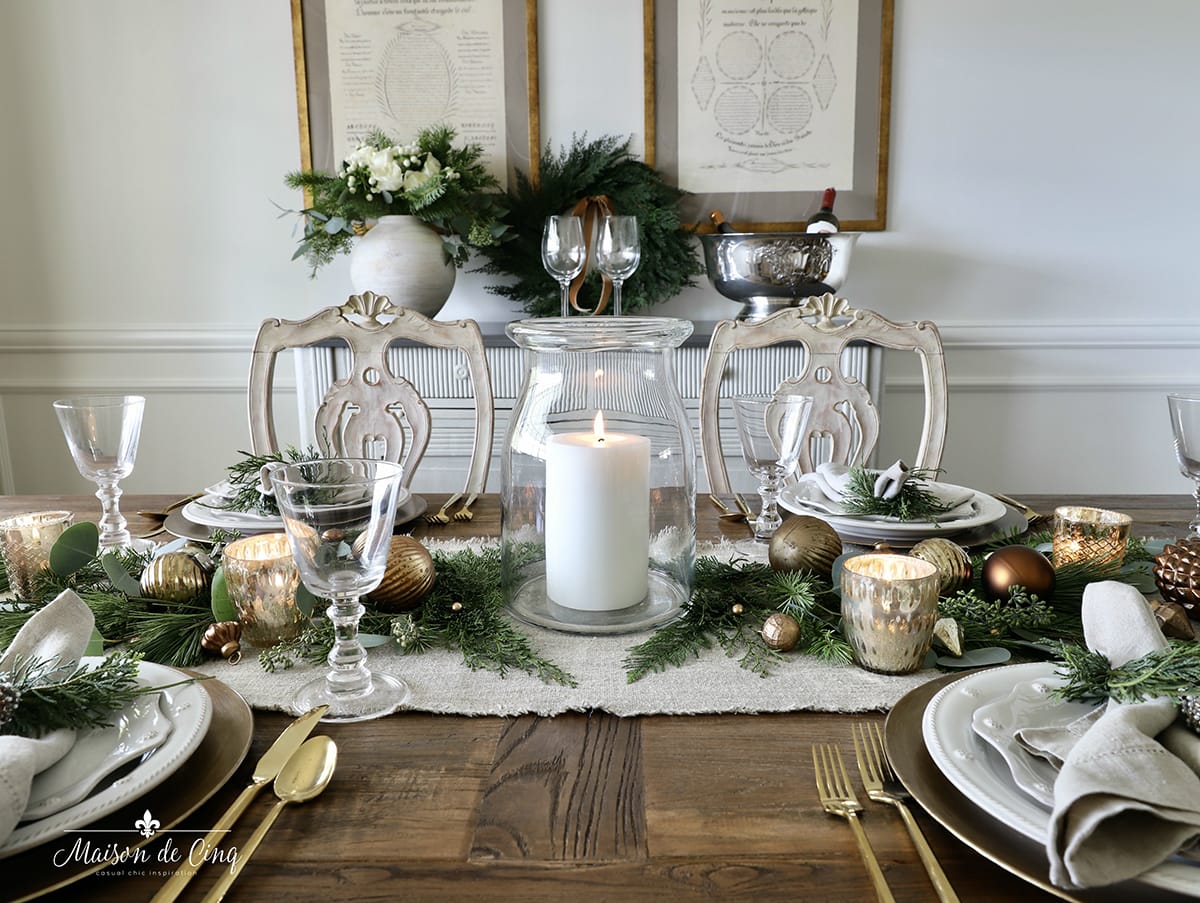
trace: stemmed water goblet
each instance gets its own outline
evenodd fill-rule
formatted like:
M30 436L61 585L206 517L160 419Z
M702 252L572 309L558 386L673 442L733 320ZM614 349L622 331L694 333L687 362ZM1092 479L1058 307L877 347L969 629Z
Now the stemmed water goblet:
M330 706L323 721L348 722L376 718L397 710L410 697L407 684L395 676L366 668L367 655L359 639L358 624L364 610L359 597L377 588L384 575L403 470L393 462L347 458L333 458L283 465L269 465L263 477L274 492L302 582L314 595L331 599L327 614L334 627L335 642L327 660L330 668L326 675L301 687L291 704L300 713L322 704Z
M102 505L102 515L99 521L99 549L104 551L152 545L134 539L127 528L127 521L119 509L119 499L122 493L118 483L132 472L137 452L145 401L142 396L120 395L116 396L88 396L56 400L53 405L76 466L81 475L98 484L96 495Z
M1194 481L1193 495L1197 506L1196 514L1189 526L1190 530L1188 538L1200 538L1200 394L1170 393L1167 397L1173 430L1175 451L1180 471Z
M810 396L796 395L773 396L769 395L739 395L732 400L743 455L749 470L758 480L761 503L760 515L750 524L754 531L754 543L768 543L782 522L777 505L784 480L796 470L807 434L807 425L814 398Z
M636 270L640 262L640 244L636 217L612 215L603 217L596 247L597 267L613 282L613 316L622 315L622 285Z
M569 316L569 284L582 270L585 264L586 252L581 219L577 216L554 215L546 218L541 245L541 252L543 264L548 273L559 282L561 289L561 317Z

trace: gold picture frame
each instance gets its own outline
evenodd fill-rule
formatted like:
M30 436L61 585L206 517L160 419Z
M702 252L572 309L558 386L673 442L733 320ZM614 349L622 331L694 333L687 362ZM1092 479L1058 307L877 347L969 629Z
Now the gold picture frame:
M852 165L855 186L852 190L839 189L836 208L843 231L877 231L886 229L887 208L894 0L859 0L857 70L854 110L855 135ZM644 40L645 161L679 185L677 92L680 78L676 40L679 0L643 0ZM713 232L708 212L720 208L735 230L749 232L798 231L804 229L805 219L820 206L820 190L725 193L690 193L681 204L684 221L693 223L696 231Z
M505 171L511 186L516 171L525 171L536 185L538 177L540 138L538 72L537 0L500 0L503 4L504 37L503 50L506 139ZM333 172L339 161L334 159L332 113L325 30L325 0L291 0L291 13L302 170Z

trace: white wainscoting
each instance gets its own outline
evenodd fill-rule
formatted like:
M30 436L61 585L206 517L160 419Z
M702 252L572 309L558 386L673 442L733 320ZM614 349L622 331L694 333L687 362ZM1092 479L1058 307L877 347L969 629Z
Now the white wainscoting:
M942 324L951 391L950 433L944 462L947 480L1016 492L1189 492L1191 487L1175 468L1164 394L1174 389L1200 390L1200 324L1185 321L1057 322L1025 325L997 321ZM76 474L50 405L55 398L73 394L128 391L148 396L138 465L123 487L128 491L165 492L197 488L217 479L249 443L244 394L254 327L232 325L181 327L116 324L98 328L0 327L0 490L6 493L84 492L93 487ZM919 373L905 354L887 356L880 459L909 456L916 442L920 390ZM295 408L295 381L290 367L281 363L277 377L280 413ZM280 419L280 442L300 442L299 422Z

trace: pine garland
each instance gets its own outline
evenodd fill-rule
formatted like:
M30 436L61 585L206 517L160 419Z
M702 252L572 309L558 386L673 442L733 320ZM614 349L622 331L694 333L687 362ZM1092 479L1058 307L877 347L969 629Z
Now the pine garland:
M609 197L616 213L637 216L641 246L641 262L637 271L623 284L623 306L626 313L644 310L674 297L704 271L691 236L680 227L679 202L684 193L666 183L660 173L633 157L629 139L608 136L592 141L576 135L568 149L556 156L548 145L541 156L539 184L535 187L525 174L517 172L517 188L509 193L507 221L512 228L512 240L479 249L488 262L479 269L486 274L513 277L513 284L489 285L486 290L518 302L531 316L554 316L560 313L560 288L542 267L540 243L546 217L568 211L584 198L601 195ZM598 298L602 278L593 272L584 282L588 296Z

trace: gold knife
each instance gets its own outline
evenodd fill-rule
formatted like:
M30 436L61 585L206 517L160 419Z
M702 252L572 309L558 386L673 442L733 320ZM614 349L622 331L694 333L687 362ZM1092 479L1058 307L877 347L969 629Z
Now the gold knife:
M207 859L209 855L261 790L271 782L305 740L328 709L328 705L322 705L307 712L287 727L259 760L249 783L202 841L201 866L191 866L191 862L198 858L192 855L185 859L152 899L151 903L168 903L175 900Z

